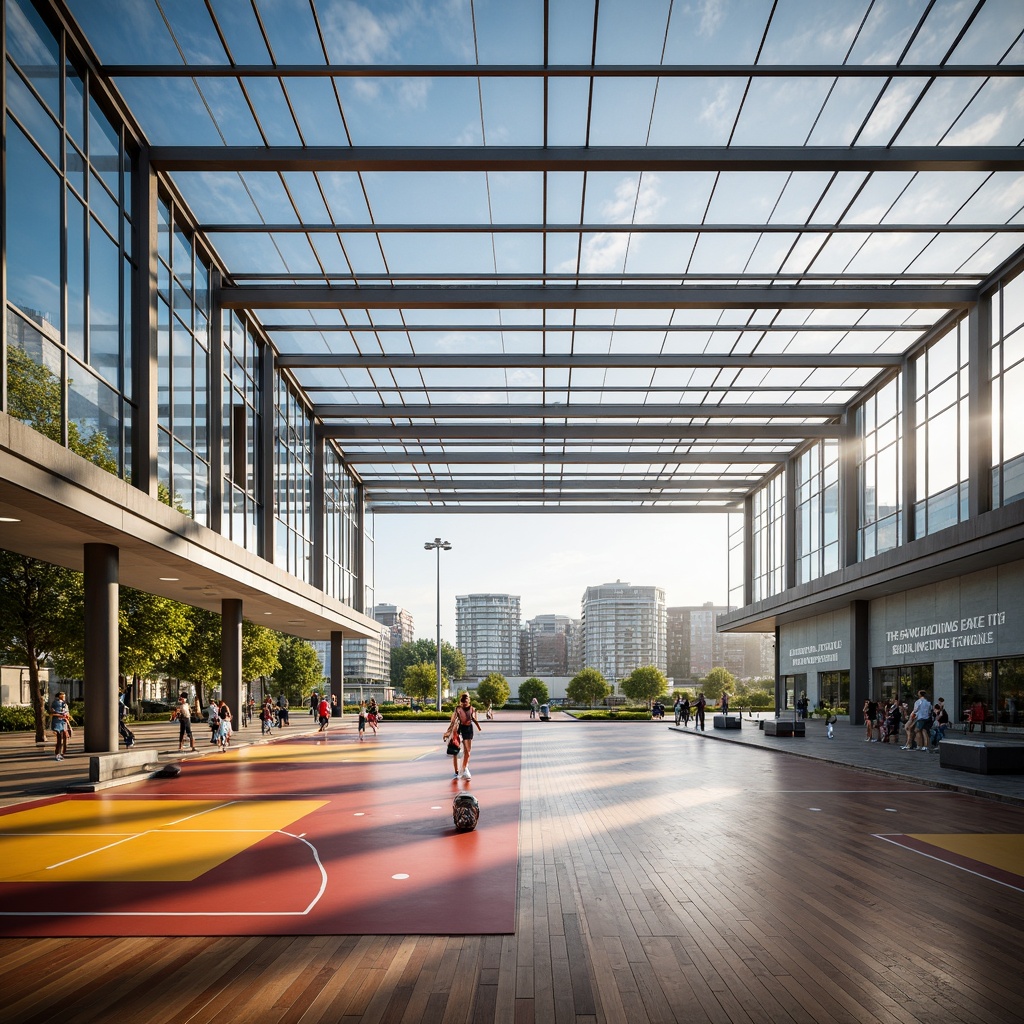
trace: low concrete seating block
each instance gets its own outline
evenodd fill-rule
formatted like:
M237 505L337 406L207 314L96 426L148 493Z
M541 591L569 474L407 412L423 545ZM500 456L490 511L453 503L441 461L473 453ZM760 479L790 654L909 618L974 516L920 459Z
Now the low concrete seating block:
M1024 742L948 737L939 743L940 767L980 774L1024 774Z
M90 755L89 762L90 769L89 778L91 783L105 782L141 771L147 763L156 762L158 758L155 751L142 749L127 749L120 751Z
M718 714L713 717L713 728L718 729L738 729L742 727L742 718L738 715Z
M764 726L764 731L765 735L781 736L806 736L806 724L803 720L793 721L778 719L770 719L765 721Z

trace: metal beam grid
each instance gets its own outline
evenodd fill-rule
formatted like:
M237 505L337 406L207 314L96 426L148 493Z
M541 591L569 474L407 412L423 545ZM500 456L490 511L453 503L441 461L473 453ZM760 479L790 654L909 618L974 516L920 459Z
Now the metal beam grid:
M491 9L453 8L441 34L427 22L391 38L370 5L365 16L388 37L386 63L342 38L326 0L277 4L252 0L252 18L229 15L213 4L179 5L136 0L129 34L90 0L63 0L103 58L95 73L128 96L164 96L168 105L135 111L149 141L148 161L186 201L225 271L214 303L254 314L276 350L276 366L306 392L320 440L336 446L361 479L376 513L732 511L788 458L814 443L846 439L851 406L895 373L923 341L976 309L990 276L1022 249L1024 203L1017 192L1024 165L1024 108L1007 101L1023 76L1024 6L983 0L946 12L941 32L930 9L809 4L798 25L774 5L723 10L714 26L678 3L631 26L602 4L584 21L555 18L543 0L522 0L513 32Z

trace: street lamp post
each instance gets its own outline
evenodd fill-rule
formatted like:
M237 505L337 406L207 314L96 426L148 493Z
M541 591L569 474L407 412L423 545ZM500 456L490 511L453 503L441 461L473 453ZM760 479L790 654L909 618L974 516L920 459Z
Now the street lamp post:
M426 542L424 546L425 550L437 549L437 632L436 649L437 661L436 665L437 685L436 711L441 712L442 708L442 669L441 646L441 609L440 586L440 552L451 550L452 546L449 542L443 541L438 537L432 542Z

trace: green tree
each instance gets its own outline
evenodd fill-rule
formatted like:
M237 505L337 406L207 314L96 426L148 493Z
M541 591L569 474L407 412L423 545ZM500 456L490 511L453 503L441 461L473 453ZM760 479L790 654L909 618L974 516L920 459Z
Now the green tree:
M304 703L313 690L319 691L323 680L323 669L316 651L309 642L297 637L283 636L278 651L279 667L274 673L275 688L286 696L291 707Z
M74 636L68 604L82 593L82 575L52 564L0 549L0 643L5 660L24 664L28 669L37 742L45 741L44 716L44 699L41 687L39 671L46 660L66 649Z
M649 703L666 693L668 684L667 678L657 666L651 665L636 668L620 684L621 693L631 700Z
M151 676L170 659L174 657L189 644L194 629L190 606L128 587L119 587L119 636L118 640L119 674L125 678L137 679ZM67 613L72 634L63 650L54 656L54 664L60 674L66 676L80 676L84 674L84 645L85 623L84 595L80 590L70 598Z
M243 620L242 625L242 682L251 682L256 678L273 676L280 666L279 651L282 639L282 635L266 627Z
M221 616L198 607L186 606L186 613L192 624L191 641L163 664L163 669L168 676L190 682L195 686L202 705L207 704L213 688L219 683L221 675Z
M401 687L404 693L411 698L425 702L436 699L437 689L437 680L436 665L431 662L423 662L411 665L406 668Z
M392 649L390 659L390 679L393 686L401 689L404 685L405 673L410 666L426 662L436 664L437 645L433 639L421 638ZM464 654L446 641L442 640L441 648L442 668L442 677L450 680L464 677L466 665Z
M724 668L716 667L711 669L698 686L709 700L718 700L724 692L734 693L736 686L736 678Z
M492 672L479 683L476 690L477 699L484 704L490 703L497 708L502 707L509 699L511 691L507 681L504 676L496 672Z
M600 671L593 668L583 668L570 682L567 687L567 696L573 703L582 704L588 704L592 707L596 701L601 700L611 692L611 688Z
M521 704L528 704L535 696L539 704L547 703L549 696L549 692L545 683L536 677L532 677L523 681L518 688L518 697Z

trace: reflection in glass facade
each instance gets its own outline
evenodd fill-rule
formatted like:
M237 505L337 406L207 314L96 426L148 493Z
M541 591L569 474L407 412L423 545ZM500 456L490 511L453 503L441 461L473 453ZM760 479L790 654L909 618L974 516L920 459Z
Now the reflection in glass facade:
M210 383L209 324L210 320L209 269L195 249L191 232L180 221L180 213L173 204L161 198L158 202L157 396L158 414L158 478L160 499L205 525L209 525L210 443L208 426Z
M3 327L4 411L113 474L131 480L134 431L141 431L133 390L134 351L149 355L149 325L131 322L136 278L132 192L138 139L96 99L100 92L70 36L46 23L29 0L4 0L4 114ZM243 313L220 312L221 349L213 349L211 275L218 262L193 231L191 214L162 188L157 203L154 392L158 498L204 525L219 526L224 536L309 582L313 579L312 424L310 413L279 375L273 395L262 394L260 369L268 347ZM358 560L373 547L368 531L360 540L359 491L335 449L328 448L325 505L325 575L330 596L355 604L357 579L372 595L372 576L359 570ZM263 551L263 516L274 514L274 551ZM274 451L261 450L263 420L274 418ZM274 510L262 508L261 494L274 494Z
M745 524L744 515L737 513L730 513L727 518L728 526L728 599L727 603L730 608L741 608L748 602L745 593L745 553L744 540Z
M867 558L899 546L903 540L902 510L900 497L903 467L902 434L902 375L898 375L866 400L857 410L857 435L860 440L858 456L859 512L858 537L858 557Z
M129 188L132 165L123 131L111 123L89 92L87 71L72 43L50 32L28 0L6 0L6 52L5 190L18 201L6 203L3 243L6 261L7 411L113 474L130 475L132 408L130 342L131 331L132 229Z
M969 395L967 321L961 321L913 360L915 388L914 420L916 435L915 537L922 537L965 520L968 514Z
M959 664L960 706L960 721L965 719L967 709L980 700L984 713L984 723L1007 727L1024 727L1024 656L994 660L967 662Z
M1001 286L993 301L992 331L993 335L991 370L992 374L992 461L993 507L999 507L1024 498L1024 401L1020 400L1024 392L1024 274Z
M786 491L784 474L779 473L753 494L752 553L753 593L750 598L756 602L782 592L785 585L785 511Z
M839 445L837 440L825 440L814 445L796 458L795 473L796 555L797 583L803 583L834 571L839 567L838 471L839 459Z
M222 532L236 543L259 554L259 503L257 444L262 430L262 397L259 376L261 347L253 330L234 311L224 311L222 330L222 379L223 395L221 437L223 451Z

